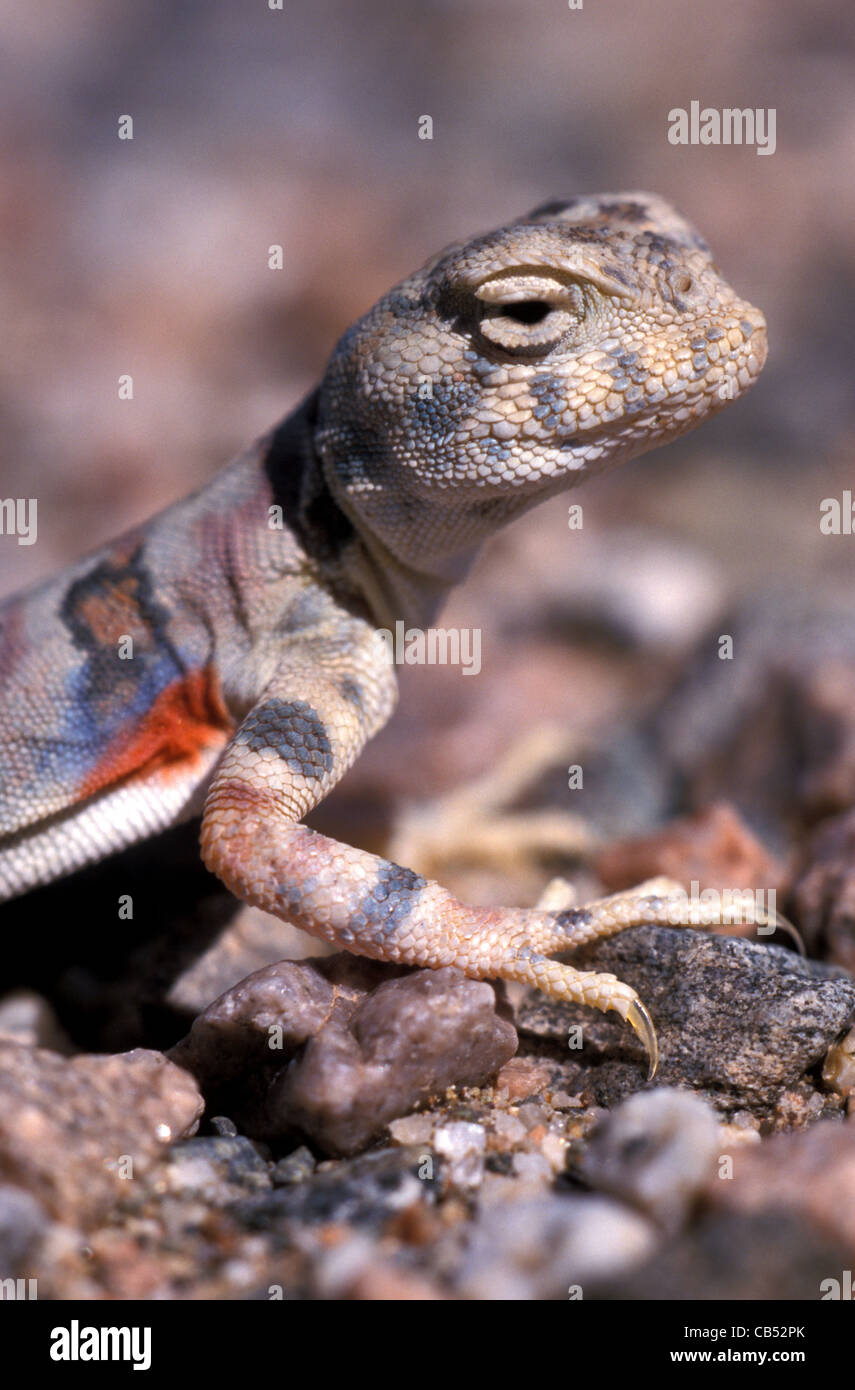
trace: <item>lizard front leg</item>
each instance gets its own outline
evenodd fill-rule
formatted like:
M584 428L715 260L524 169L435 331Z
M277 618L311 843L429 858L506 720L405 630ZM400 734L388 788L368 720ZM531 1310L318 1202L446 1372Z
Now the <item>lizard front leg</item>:
M386 961L433 968L454 966L472 978L502 978L535 985L552 997L616 1012L637 1030L654 1068L657 1042L649 1014L633 990L611 975L580 971L548 958L548 952L565 951L657 916L654 899L616 897L567 911L476 908L462 904L438 884L372 854L344 845L299 824L353 763L365 741L385 722L394 702L394 674L366 639L361 643L314 649L308 662L303 644L299 663L280 670L234 734L207 795L201 842L204 861L238 897L351 952Z

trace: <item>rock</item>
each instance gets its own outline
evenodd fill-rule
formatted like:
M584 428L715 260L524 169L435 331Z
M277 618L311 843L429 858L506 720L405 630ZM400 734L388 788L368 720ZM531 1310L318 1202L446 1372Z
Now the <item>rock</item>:
M391 1219L421 1204L434 1205L436 1184L430 1176L420 1177L419 1172L425 1172L424 1157L420 1150L396 1148L373 1152L354 1159L328 1163L302 1182L276 1187L269 1193L246 1198L232 1209L232 1216L249 1228L266 1232L298 1226L320 1226L351 1227L375 1233L383 1231Z
M174 1145L158 1169L157 1178L159 1187L174 1195L192 1195L213 1206L227 1206L255 1191L266 1191L272 1186L268 1164L262 1159L249 1139L239 1136L214 1136L194 1138Z
M236 1118L242 1131L256 1138L276 1138L300 1129L328 1153L353 1154L387 1124L452 1085L480 1086L496 1073L516 1049L516 1031L500 1011L494 986L466 979L456 970L405 972L343 954L319 961L281 962L249 977L210 1006L169 1056L196 1074L210 1102Z
M324 951L324 945L297 928L255 908L243 906L211 945L187 965L172 983L165 1002L186 1013L198 1014L221 995L236 986L247 977L285 958L295 960Z
M510 1101L523 1100L542 1091L549 1081L549 1069L532 1059L514 1056L501 1069L495 1081L496 1090L500 1092L505 1091Z
M583 1107L583 1103L579 1097L570 1095L563 1091L555 1091L551 1093L550 1100L554 1109L561 1111L578 1109Z
M338 1011L347 1019L368 990L387 977L384 966L343 953L325 960L281 961L253 973L220 996L194 1021L189 1035L170 1051L170 1058L196 1075L209 1096L221 1093L228 1082L251 1073L267 1075L278 1070Z
M609 893L626 889L647 879L662 876L676 880L688 890L692 882L697 882L700 889L770 891L780 892L785 882L785 867L772 857L731 806L721 802L705 808L702 812L671 823L655 834L612 844L599 852L593 863L597 873ZM736 934L756 933L752 926Z
M593 1133L578 1169L590 1186L639 1208L669 1234L675 1232L683 1223L698 1193L708 1181L719 1151L719 1127L713 1109L691 1093L664 1087L634 1095L622 1103Z
M846 1247L851 1261L855 1258L855 1120L836 1122L828 1120L799 1132L772 1136L760 1144L738 1149L732 1156L732 1178L712 1178L707 1185L707 1200L717 1208L750 1215L788 1211L808 1223L821 1235Z
M498 1014L494 986L466 979L453 969L418 972L378 986L354 1011L347 1023L331 1019L322 1032L308 1043L300 1060L275 1080L267 1097L267 1132L272 1135L295 1124L330 1153L354 1153L393 1118L406 1113L451 1085L478 1086L485 1084L516 1050L517 1040L513 1025Z
M41 995L29 990L21 989L4 996L0 1002L0 1040L36 1047L43 1047L59 1053L68 1054L74 1049L61 1026L52 1007Z
M855 652L851 647L846 654L839 653L815 670L804 664L799 674L797 713L802 741L806 755L801 781L801 793L806 815L811 821L848 811L855 805Z
M653 1016L660 1044L660 1083L694 1089L721 1111L749 1110L754 1117L789 1125L821 1114L824 1107L840 1110L840 1098L818 1090L813 1070L855 1018L855 981L834 968L806 960L782 948L680 928L640 927L572 954L577 967L613 973L636 989ZM554 1004L532 990L518 1012L519 1029L556 1042L563 1057L564 1087L611 1108L644 1083L644 1052L628 1028L601 1014L575 1006ZM570 1024L582 1027L584 1044L581 1053L566 1049Z
M792 913L810 951L855 973L855 810L824 822L808 843L803 865L795 880L792 892Z
M275 1186L287 1185L303 1182L314 1173L316 1166L316 1161L310 1150L305 1146L300 1146L286 1157L279 1160L272 1169L271 1177Z
M823 1065L822 1078L825 1085L847 1098L855 1094L855 1028L853 1028L839 1041L830 1048Z
M502 1148L511 1148L524 1142L528 1133L526 1127L518 1117L505 1111L497 1110L492 1117L492 1131L496 1138L496 1144Z
M586 544L581 531L575 534L583 560L575 554L576 573L571 587L563 573L550 575L552 590L547 614L561 635L576 628L628 647L683 651L688 643L701 637L707 624L714 618L721 599L722 580L705 552L692 544L675 541L674 536L636 522L632 526L612 528L608 548L591 539Z
M432 1139L435 1121L435 1116L429 1113L416 1113L392 1121L388 1126L390 1135L394 1143L400 1145L422 1145L429 1146Z
M0 1170L5 1180L30 1192L53 1216L72 1225L90 1223L113 1206L158 1159L167 1143L194 1132L204 1105L193 1078L158 1053L142 1049L110 1056L83 1055L69 1059L48 1051L0 1043Z
M540 1154L548 1164L552 1173L556 1175L565 1173L567 1163L567 1144L556 1134L549 1131L543 1138L540 1144Z
M554 1173L552 1165L547 1157L539 1152L528 1151L515 1153L512 1159L511 1170L515 1176L526 1184L534 1185L541 1184L545 1187L551 1184Z
M439 1289L413 1272L379 1259L376 1245L363 1235L357 1234L345 1239L328 1249L321 1251L315 1267L311 1293L313 1297L329 1300L378 1301L388 1302L409 1301L434 1301L444 1297Z
M841 1243L819 1233L796 1214L782 1209L751 1215L733 1212L709 1214L676 1239L660 1248L650 1260L596 1288L597 1296L615 1300L719 1301L726 1300L819 1300L824 1281L851 1267L851 1255Z
M808 824L855 806L855 620L849 595L778 589L760 595L717 621L714 632L731 635L738 660L720 661L716 641L705 640L681 681L659 707L651 731L690 805L703 806L723 798L736 804L742 815L776 847L787 844L794 821Z
M535 1102L530 1102L516 1107L517 1116L529 1132L541 1129L547 1123L551 1112L546 1106Z
M486 1132L482 1125L460 1121L438 1126L434 1134L434 1150L443 1161L442 1174L444 1187L472 1190L479 1188L483 1177L486 1146Z
M482 1300L516 1300L567 1299L572 1286L586 1298L593 1282L613 1277L648 1257L656 1244L655 1230L643 1217L602 1197L557 1196L552 1194L514 1204L502 1203L484 1212L474 1227L471 1242L454 1280L457 1291L467 1298Z
M225 1116L211 1116L208 1122L216 1134L223 1137L235 1137L238 1133L237 1128L232 1120Z
M1 1185L0 1190L0 1280L22 1274L26 1269L26 1263L39 1244L47 1229L49 1223L43 1208L31 1194L16 1187Z

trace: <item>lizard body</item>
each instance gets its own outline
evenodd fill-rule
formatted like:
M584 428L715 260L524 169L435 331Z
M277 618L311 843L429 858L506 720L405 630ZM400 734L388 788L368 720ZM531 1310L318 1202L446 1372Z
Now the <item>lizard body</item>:
M653 1025L633 991L611 976L577 971L548 957L639 921L668 920L661 896L618 897L567 911L471 909L411 871L324 837L300 823L341 777L393 709L397 686L375 632L397 621L427 626L487 535L537 503L591 474L683 434L751 386L766 359L765 322L721 277L702 238L667 204L650 194L617 194L551 204L500 230L447 249L391 291L340 339L318 388L281 425L206 487L32 592L5 601L0 620L0 901L61 876L204 809L201 844L204 861L240 897L358 954L422 966L454 965L473 977L523 980L560 997L616 1011L637 1029L654 1057Z

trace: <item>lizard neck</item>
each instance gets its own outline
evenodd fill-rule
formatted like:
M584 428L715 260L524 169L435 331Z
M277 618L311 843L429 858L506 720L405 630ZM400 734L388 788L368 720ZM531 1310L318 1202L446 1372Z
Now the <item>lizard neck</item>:
M354 577L381 626L392 628L397 620L422 628L430 626L443 604L450 589L464 578L474 556L458 557L455 566L440 573L433 573L403 561L384 545L380 539L369 532L360 531L358 544L354 549L351 559Z
M333 595L386 628L400 619L423 627L431 624L450 588L465 576L475 551L430 569L396 554L374 530L340 485L336 466L322 457L315 440L318 392L314 391L271 434L264 450L264 468L273 502L278 503L308 562L316 567L319 581L334 591Z

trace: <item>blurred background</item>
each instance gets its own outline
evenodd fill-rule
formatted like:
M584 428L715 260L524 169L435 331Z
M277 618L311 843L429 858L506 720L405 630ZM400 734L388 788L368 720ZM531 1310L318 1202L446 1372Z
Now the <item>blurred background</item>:
M36 7L0 0L0 495L39 497L39 544L28 548L0 539L0 594L33 582L209 479L231 456L287 412L317 378L339 334L386 289L445 244L510 220L542 201L586 191L654 190L672 200L710 240L725 276L768 315L771 357L751 395L694 435L584 488L585 532L567 532L565 499L556 499L495 540L446 613L446 621L483 627L483 676L473 681L447 670L406 671L407 701L358 772L362 814L372 795L418 798L485 771L521 724L536 717L595 739L620 715L659 698L666 675L724 604L772 581L845 591L852 579L854 538L819 535L819 500L850 486L855 413L850 367L855 306L855 105L852 94L855 11L846 0L720 0L715 6L682 0L590 0L578 11L561 0L430 0L395 6L375 0L289 0L276 12L263 0L44 0ZM776 108L777 152L765 157L749 147L675 147L666 140L670 108L707 105ZM603 615L619 639L606 651L583 637L581 612ZM118 401L117 377L133 374L134 401ZM268 269L269 244L284 246L284 270ZM133 116L134 140L117 139L120 115ZM433 117L434 140L418 139L419 116Z

